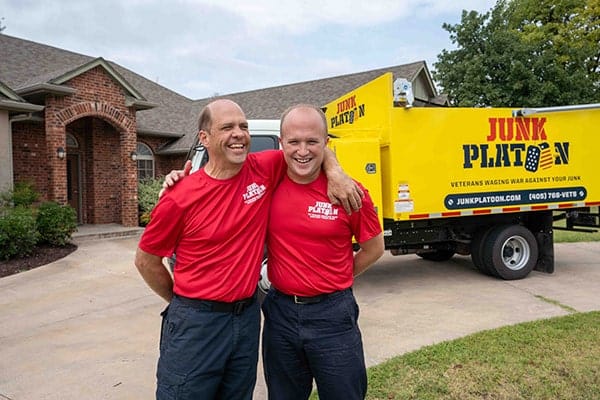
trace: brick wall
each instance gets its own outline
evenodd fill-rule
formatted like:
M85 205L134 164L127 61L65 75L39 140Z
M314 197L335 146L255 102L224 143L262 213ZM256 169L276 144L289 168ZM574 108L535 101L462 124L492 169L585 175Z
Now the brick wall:
M48 170L46 166L47 157L47 153L45 137L45 128L43 122L15 122L12 127L13 177L15 183L24 182L30 182L41 196L40 201L45 201L49 200L48 184L49 177Z
M45 121L41 123L27 122L13 124L13 150L15 169L15 181L32 179L45 200L55 200L63 204L67 202L66 169L66 159L60 160L56 155L56 147L79 152L82 161L80 173L83 177L83 222L92 224L109 223L118 223L128 226L137 226L137 167L130 157L130 153L135 150L137 140L135 110L125 106L125 90L101 67L96 67L70 80L65 84L77 90L75 94L63 97L50 95L46 96ZM67 149L65 141L66 132L72 132L81 144L79 150Z
M167 174L173 170L178 170L183 168L186 158L186 154L178 156L162 156L159 158L160 170L158 167L156 170L157 175L163 176Z

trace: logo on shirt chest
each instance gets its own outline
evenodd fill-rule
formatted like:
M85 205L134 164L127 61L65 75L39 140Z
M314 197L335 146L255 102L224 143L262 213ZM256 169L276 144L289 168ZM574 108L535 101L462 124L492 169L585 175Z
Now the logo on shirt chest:
M263 184L252 183L246 187L246 192L242 196L245 204L250 204L262 198L266 191L265 185Z
M314 205L308 207L307 213L309 218L314 219L336 220L338 217L339 208L334 208L331 203L316 201Z

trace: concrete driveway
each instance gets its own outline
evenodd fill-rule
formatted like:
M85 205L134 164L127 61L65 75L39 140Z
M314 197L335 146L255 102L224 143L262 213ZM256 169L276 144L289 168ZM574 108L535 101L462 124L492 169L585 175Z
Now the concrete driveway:
M166 304L147 288L132 263L138 237L83 241L76 252L61 260L40 268L0 279L0 399L22 400L33 399L79 400L112 399L149 399L154 397L155 367L158 354L159 314ZM428 262L415 256L386 256L356 280L355 293L361 308L360 324L362 329L367 363L371 366L392 357L424 346L459 337L478 331L520 322L568 314L562 304L582 312L600 309L600 243L556 244L556 272L551 275L534 272L525 280L507 282L481 275L475 270L468 257L456 257L445 263ZM256 400L266 398L263 378L260 372L255 393Z

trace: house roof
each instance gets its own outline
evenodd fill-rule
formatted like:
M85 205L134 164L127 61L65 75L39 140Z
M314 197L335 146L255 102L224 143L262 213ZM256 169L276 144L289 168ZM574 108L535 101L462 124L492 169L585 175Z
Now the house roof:
M223 96L232 99L240 104L249 119L278 119L288 106L299 103L308 103L322 106L363 84L364 84L386 72L392 72L395 77L403 77L411 81L415 79L425 68L425 63L421 61L410 64L395 66L351 74L273 87Z
M405 78L412 82L418 79L427 82L425 98L416 99L417 104L437 103L444 102L438 96L424 61L378 69L357 73L309 81L197 100L192 100L160 85L116 63L5 35L0 33L0 79L17 94L26 99L38 92L67 92L73 89L64 85L69 79L96 66L101 66L129 93L131 102L138 110L136 116L139 136L159 136L173 139L156 152L163 155L186 153L194 141L197 134L197 118L202 107L215 98L229 98L241 105L248 119L278 119L287 106L298 103L325 104L386 72L392 72L396 78Z
M190 108L195 106L193 101L151 81L113 62L80 54L22 39L0 34L0 80L24 98L32 98L39 92L53 92L67 94L72 89L63 84L69 79L97 66L104 68L125 90L129 98L129 104L138 108L137 119L138 133L177 138L182 136L193 127L188 118L180 118L190 114Z

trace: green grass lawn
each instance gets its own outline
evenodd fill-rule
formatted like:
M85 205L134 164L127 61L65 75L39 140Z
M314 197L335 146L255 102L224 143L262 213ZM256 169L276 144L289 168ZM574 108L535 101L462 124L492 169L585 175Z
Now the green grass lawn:
M470 400L480 399L497 400L560 400L600 399L600 312L578 313L574 312L567 316L541 320L480 332L462 338L425 347L413 352L396 357L368 369L369 383L367 399ZM600 241L600 232L588 233L554 230L554 242ZM310 399L318 399L314 392Z
M395 358L369 369L369 386L368 399L560 399L600 399L600 312L590 312L525 323L477 333L455 340L427 347Z
M565 231L554 229L554 239L555 243L568 242L594 241L600 241L600 231L593 233L581 232Z
M480 399L535 400L600 399L600 312L588 312L524 323L481 332L458 339L429 346L391 359L386 362L368 369L369 385L367 399L470 400ZM314 392L311 398L316 399L318 395Z

